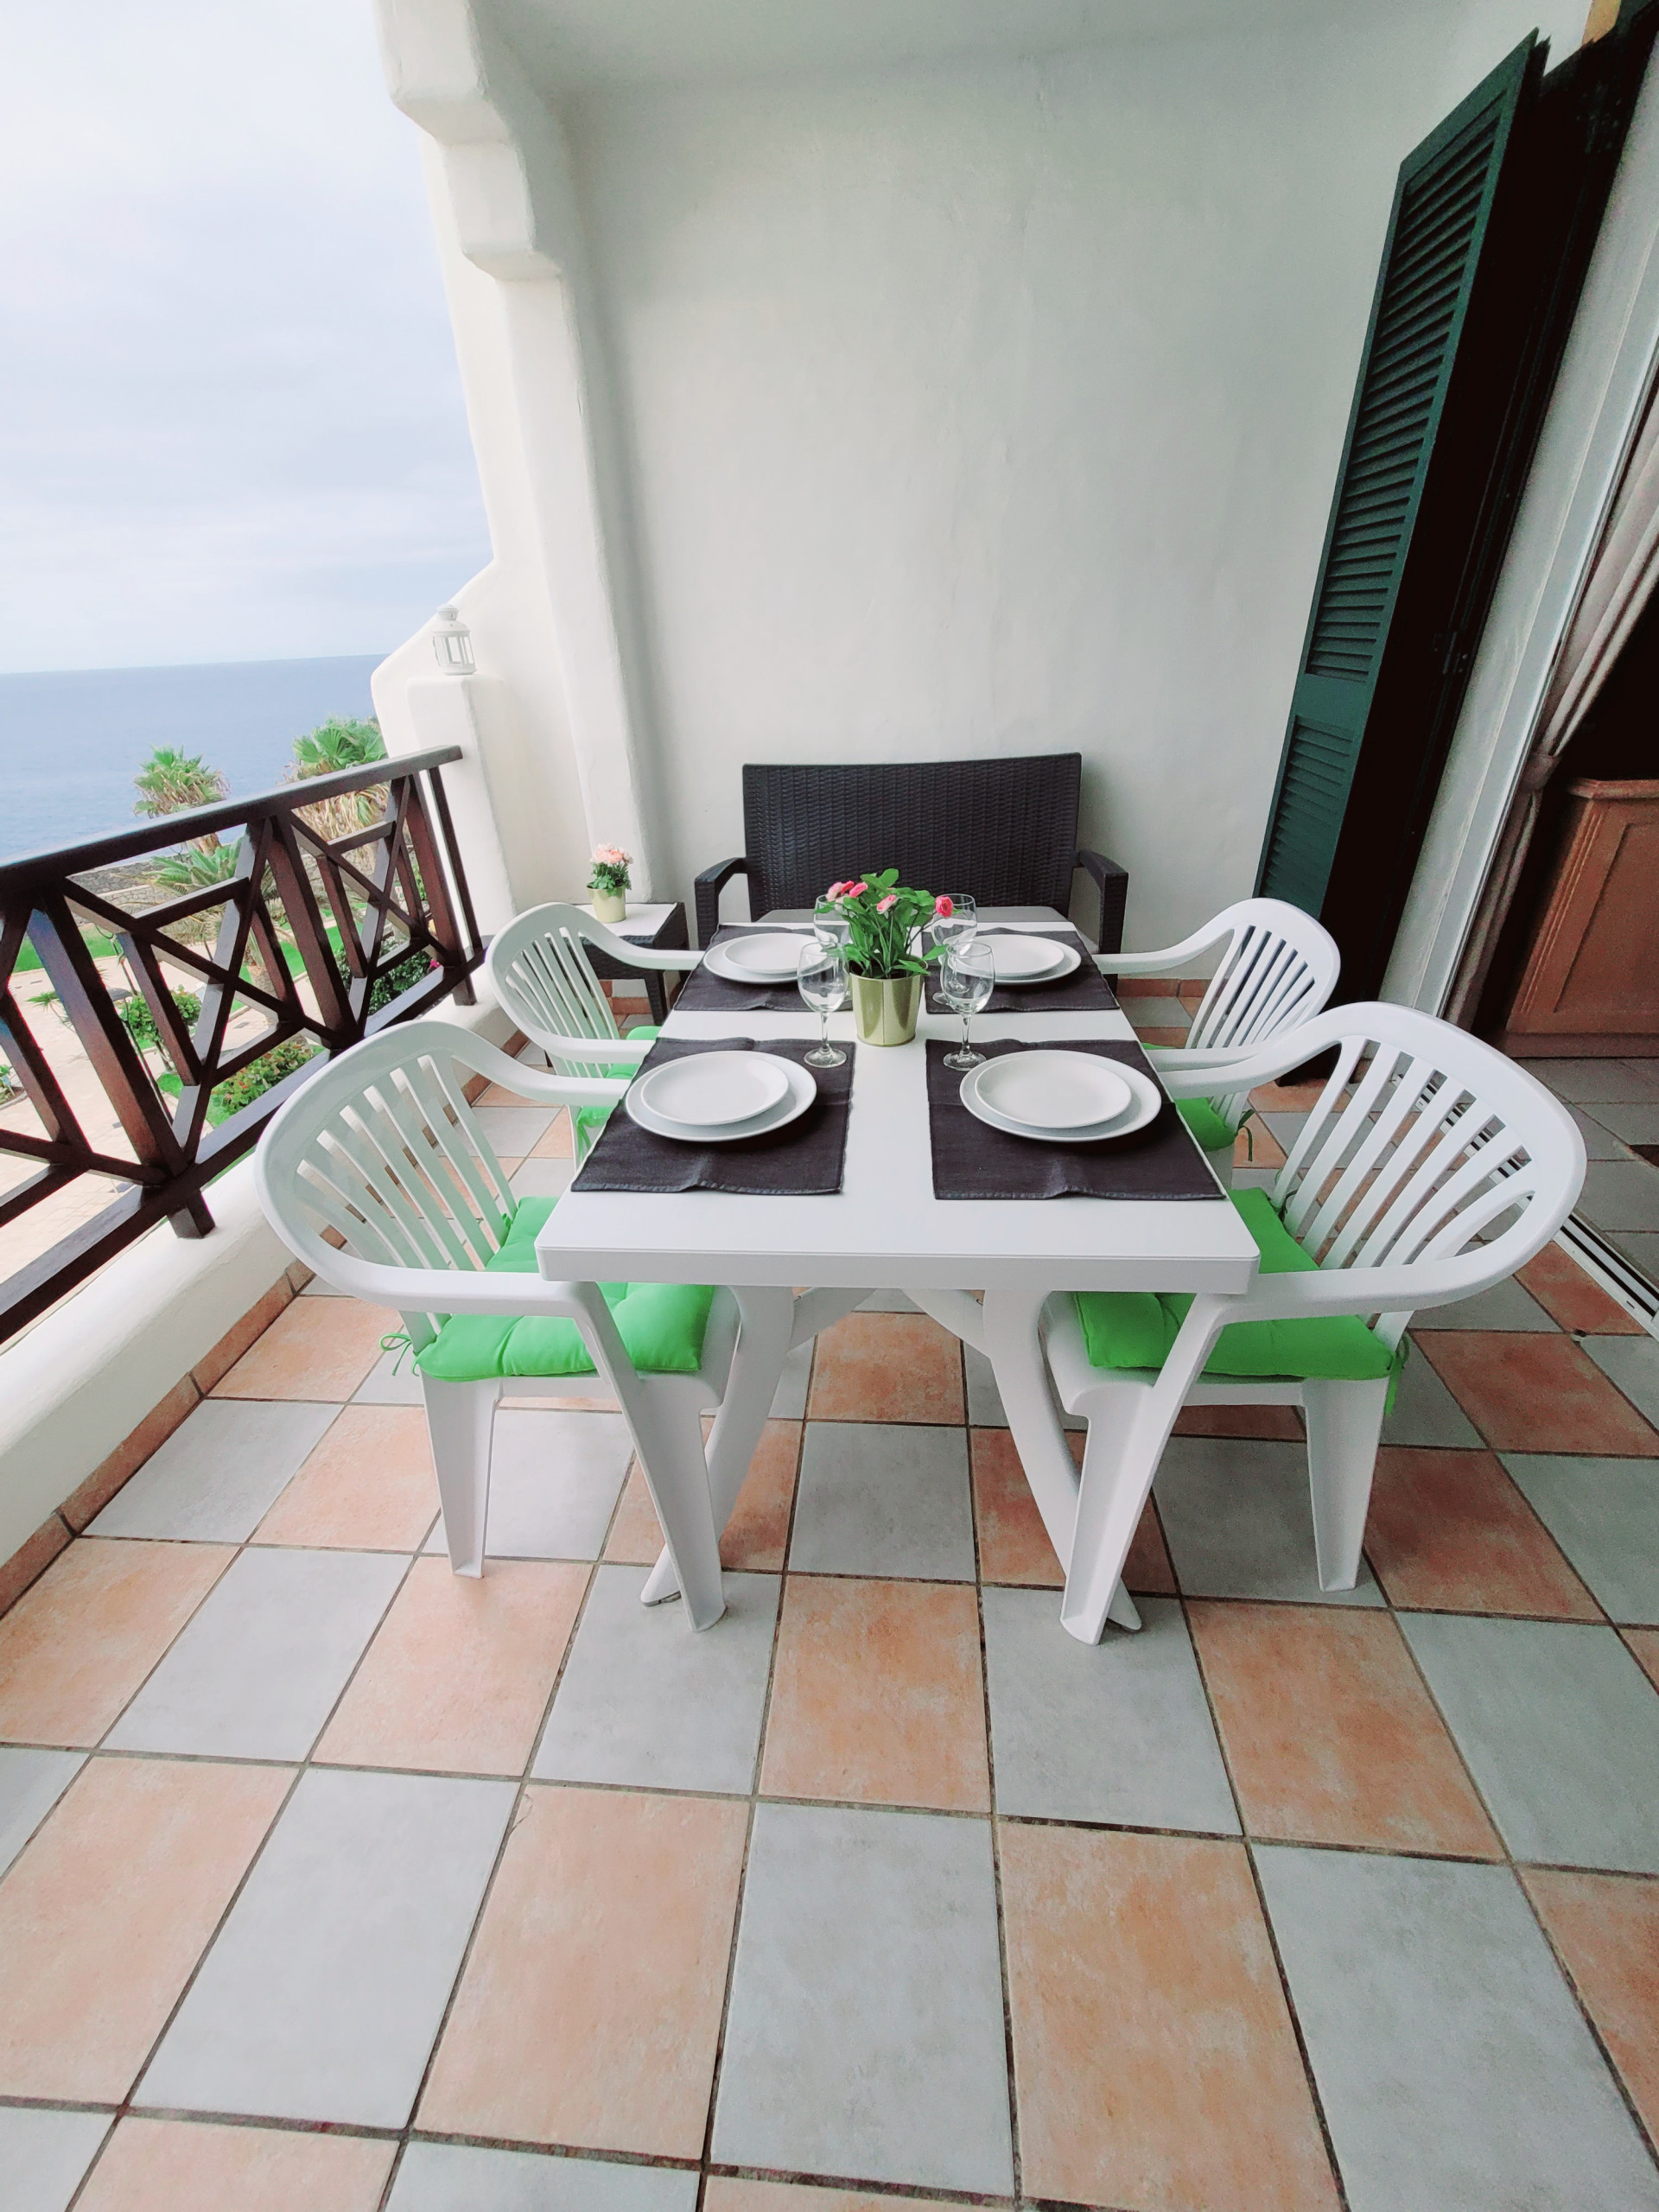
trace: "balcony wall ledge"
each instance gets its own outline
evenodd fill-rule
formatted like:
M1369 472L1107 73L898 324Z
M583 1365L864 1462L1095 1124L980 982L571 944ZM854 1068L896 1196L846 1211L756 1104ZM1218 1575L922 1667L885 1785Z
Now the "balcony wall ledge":
M0 1353L0 1609L48 1564L58 1547L48 1525L63 1508L64 1541L91 1516L73 1510L79 1492L105 1469L111 1495L149 1453L123 1449L130 1443L153 1450L195 1402L203 1363L269 1301L286 1302L290 1255L265 1222L254 1191L251 1156L213 1184L208 1195L217 1227L200 1241L182 1241L164 1225L137 1242ZM445 1006L442 1014L497 1045L507 1046L515 1032L480 970L475 1006Z

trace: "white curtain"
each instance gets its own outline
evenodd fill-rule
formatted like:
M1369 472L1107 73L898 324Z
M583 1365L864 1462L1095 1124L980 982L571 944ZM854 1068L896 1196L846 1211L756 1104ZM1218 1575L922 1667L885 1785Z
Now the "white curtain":
M1571 739L1583 722L1659 582L1659 393L1650 394L1577 608L1554 667L1534 739L1455 976L1446 1018L1467 1027L1473 1019L1538 820L1543 791L1554 776Z

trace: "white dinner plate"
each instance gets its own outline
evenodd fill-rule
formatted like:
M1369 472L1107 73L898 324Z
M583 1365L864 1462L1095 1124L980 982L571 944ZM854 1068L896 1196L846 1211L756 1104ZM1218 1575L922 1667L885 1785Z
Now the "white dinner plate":
M797 976L802 949L816 941L810 935L772 932L748 936L728 941L716 949L730 969L742 979L773 982L793 982Z
M668 1061L642 1078L639 1096L662 1119L701 1128L716 1128L749 1120L773 1107L788 1094L787 1063L768 1054L736 1051L699 1053Z
M988 946L993 953L997 983L1038 983L1058 980L1077 969L1081 962L1077 949L1039 937L1003 932L980 936L977 941Z
M787 1093L774 1104L746 1121L718 1127L697 1126L672 1120L655 1111L640 1096L648 1078L637 1079L626 1094L623 1103L631 1119L653 1134L680 1142L700 1145L735 1141L783 1128L805 1112L817 1094L812 1071L798 1063L755 1053L742 1056L769 1060L785 1072Z
M1008 1054L987 1062L976 1074L978 1096L1009 1120L1021 1126L1058 1130L1074 1130L1116 1120L1130 1104L1131 1092L1119 1065L1091 1053L1057 1049Z
M1126 1136L1147 1126L1160 1112L1164 1099L1156 1084L1140 1069L1113 1063L1115 1071L1120 1074L1131 1096L1129 1104L1117 1116L1094 1125L1079 1128L1045 1128L1014 1122L982 1100L979 1094L978 1080L984 1069L973 1070L963 1080L960 1095L964 1108L987 1125L1031 1141L1055 1143L1082 1143L1108 1141ZM997 1061L987 1061L985 1067L998 1065Z

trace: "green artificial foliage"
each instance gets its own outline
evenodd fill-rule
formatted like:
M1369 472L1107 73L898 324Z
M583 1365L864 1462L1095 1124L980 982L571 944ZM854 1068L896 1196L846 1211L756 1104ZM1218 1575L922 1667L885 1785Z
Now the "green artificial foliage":
M881 980L922 973L943 955L939 946L918 950L921 931L942 909L931 893L898 885L898 870L890 868L832 885L825 896L839 908L849 928L846 964L853 974Z

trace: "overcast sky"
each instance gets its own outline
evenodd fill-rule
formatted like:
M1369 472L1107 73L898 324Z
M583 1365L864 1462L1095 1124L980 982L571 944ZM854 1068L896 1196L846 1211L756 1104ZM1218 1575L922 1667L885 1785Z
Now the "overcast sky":
M38 670L385 652L486 563L488 549L412 127L385 96L368 0L80 0L8 10L0 112L0 670Z

